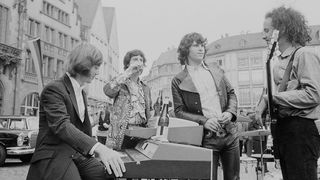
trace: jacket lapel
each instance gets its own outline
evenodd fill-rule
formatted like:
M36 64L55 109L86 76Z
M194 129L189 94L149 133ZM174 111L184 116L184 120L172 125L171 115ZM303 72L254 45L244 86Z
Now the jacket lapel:
M209 70L214 80L216 88L217 93L218 93L221 109L223 110L224 105L225 103L223 102L225 102L221 87L220 85L223 77L223 73L221 73L221 70L215 67L210 67Z
M75 110L78 116L78 118L80 118L79 111L78 112L78 107L76 99L74 90L72 86L71 80L69 78L67 74L66 73L63 77L65 85L66 86L71 100Z
M209 70L213 78L215 83L216 89L220 97L221 93L220 83L222 79L222 77L223 77L221 73L219 73L219 69L213 68L215 67L210 67Z
M179 78L181 81L180 85L179 83L179 88L182 90L191 92L195 93L199 93L198 92L194 84L190 75L187 70L187 68L184 68L184 69L181 73Z

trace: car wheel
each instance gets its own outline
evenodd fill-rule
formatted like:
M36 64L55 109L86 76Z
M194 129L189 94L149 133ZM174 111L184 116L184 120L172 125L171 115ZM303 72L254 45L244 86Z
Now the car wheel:
M20 160L25 163L31 162L30 161L32 157L32 154L30 154L26 155L20 156Z
M0 145L0 166L1 166L5 163L6 155L6 148L4 146Z

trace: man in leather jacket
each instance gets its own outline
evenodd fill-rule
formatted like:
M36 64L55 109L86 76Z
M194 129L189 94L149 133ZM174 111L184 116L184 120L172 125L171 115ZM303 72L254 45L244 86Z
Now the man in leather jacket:
M236 132L236 125L237 99L233 88L225 76L223 70L216 65L208 66L204 61L206 50L205 48L206 40L200 33L189 33L182 38L178 50L180 63L186 67L172 79L172 90L174 110L176 117L196 122L204 126L205 133L202 146L213 150L213 180L217 179L217 170L219 158L221 159L224 171L224 180L231 180L239 179L239 170L240 166L239 153L239 139Z

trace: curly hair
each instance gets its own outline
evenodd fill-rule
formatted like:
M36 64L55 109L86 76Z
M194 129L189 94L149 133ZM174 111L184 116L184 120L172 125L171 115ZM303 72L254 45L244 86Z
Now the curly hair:
M141 56L143 59L143 63L145 66L146 60L144 53L140 50L136 49L134 50L132 50L126 53L126 54L123 61L124 66L124 70L125 70L129 67L130 63L132 57L137 56Z
M193 42L195 42L198 44L204 44L202 45L206 46L207 41L208 40L201 35L201 34L195 32L191 32L193 33L186 34L182 39L180 42L179 46L177 51L179 55L178 56L178 60L179 60L181 65L189 64L188 63L189 48L192 46ZM207 50L205 46L205 48L205 53L204 58L207 52Z
M266 18L271 18L272 20L272 25L274 28L279 30L279 36L286 36L288 41L293 44L298 44L302 46L305 46L307 42L311 41L310 30L310 29L307 25L307 21L303 15L299 12L291 8L287 8L283 6L281 6L281 7L273 9L272 11L267 13L265 17Z

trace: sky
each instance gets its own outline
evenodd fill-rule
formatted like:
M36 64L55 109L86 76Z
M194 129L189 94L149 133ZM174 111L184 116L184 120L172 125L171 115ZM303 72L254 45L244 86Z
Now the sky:
M115 7L116 11L116 16L120 55L120 61L122 62L125 53L133 49L139 49L144 52L147 60L147 68L142 75L147 74L154 60L158 59L162 52L166 52L169 48L178 47L181 39L185 34L192 32L198 32L207 38L209 44L227 34L230 36L239 34L261 32L264 16L267 12L282 5L296 9L305 15L309 25L320 25L320 0L102 0L102 6Z

